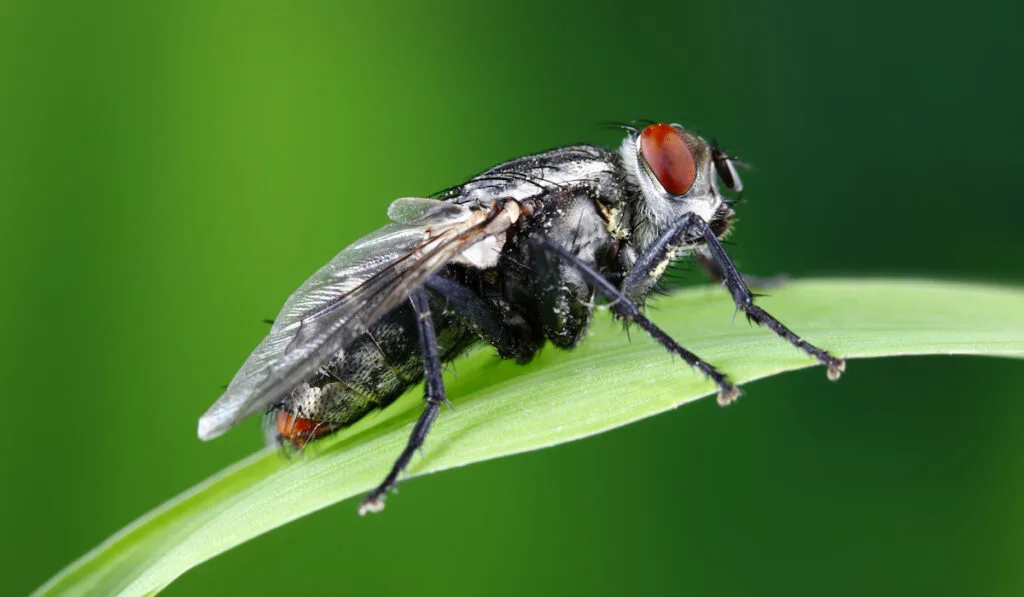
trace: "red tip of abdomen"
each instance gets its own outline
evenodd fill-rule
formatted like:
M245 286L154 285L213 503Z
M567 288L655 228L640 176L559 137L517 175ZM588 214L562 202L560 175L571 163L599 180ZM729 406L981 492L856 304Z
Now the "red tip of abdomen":
M282 443L287 442L297 449L302 449L306 443L330 434L336 430L335 425L308 418L303 418L280 409L277 413L276 429L278 441Z

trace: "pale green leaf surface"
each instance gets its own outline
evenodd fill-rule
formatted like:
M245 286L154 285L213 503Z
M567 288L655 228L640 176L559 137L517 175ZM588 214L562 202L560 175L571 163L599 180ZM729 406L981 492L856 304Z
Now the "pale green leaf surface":
M419 387L392 405L313 447L304 458L287 461L274 450L263 450L232 466L145 515L75 562L39 590L36 595L147 595L157 592L189 569L245 541L299 517L365 492L381 480L404 444L422 403ZM587 340L571 353L548 348L525 368L495 358L492 350L482 349L456 363L458 376L446 375L449 395L457 410L444 410L426 444L425 457L414 459L407 476L415 476L502 456L550 446L609 430L713 393L713 386L634 328L630 342L606 312L598 317ZM1024 357L1024 291L1015 288L926 281L874 280L823 280L787 284L758 302L807 339L845 358L927 354L967 354ZM741 313L733 320L733 304L724 289L704 287L656 300L648 314L676 340L728 373L738 384L814 364L809 359L765 330L748 325ZM822 398L827 399L831 387L821 368ZM757 398L754 385L738 403ZM855 361L846 375L858 374ZM355 517L356 503L347 504Z

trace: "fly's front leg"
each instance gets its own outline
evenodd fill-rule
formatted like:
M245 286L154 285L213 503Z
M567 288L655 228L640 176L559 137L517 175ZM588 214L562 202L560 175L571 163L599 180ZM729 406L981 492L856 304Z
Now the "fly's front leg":
M637 260L633 268L622 283L622 293L628 297L643 297L657 281L657 272L662 271L675 257L682 246L702 239L706 245L701 249L706 251L716 266L714 273L721 277L730 292L738 309L742 309L750 321L763 325L801 350L826 365L828 378L835 381L845 369L845 361L809 343L790 330L779 321L754 303L754 298L739 272L712 229L704 220L694 213L689 213L676 224L658 237Z
M830 380L837 380L845 369L845 360L837 357L809 343L789 329L778 320L758 306L754 304L754 297L744 280L711 228L698 216L694 216L695 221L694 225L704 239L708 253L717 265L724 283L729 290L738 309L742 309L749 320L768 328L797 348L815 358L827 367L827 375Z
M605 279L603 275L581 260L578 256L548 239L544 238L537 241L537 245L546 252L571 264L610 304L611 309L624 318L636 324L673 354L677 355L715 382L719 389L718 404L725 405L735 400L740 394L740 390L728 380L723 373L680 345L666 333L643 315L636 303Z
M711 256L706 247L702 247L694 252L694 259L712 283L724 283L725 277L721 267ZM742 274L743 281L747 286L760 290L768 290L780 287L790 281L790 276L783 274L777 274L767 278L748 274Z
M642 302L659 281L662 275L682 251L689 249L694 239L686 237L694 223L695 214L687 214L673 227L660 235L643 253L639 255L620 284L620 292L632 302Z
M421 447L446 398L442 375L442 366L435 332L430 312L428 297L422 288L418 288L409 294L417 319L417 327L421 345L425 379L425 409L415 424L407 444L383 482L367 495L359 506L359 514L363 515L369 512L378 512L383 509L387 492L396 485L398 477L408 464L416 450Z

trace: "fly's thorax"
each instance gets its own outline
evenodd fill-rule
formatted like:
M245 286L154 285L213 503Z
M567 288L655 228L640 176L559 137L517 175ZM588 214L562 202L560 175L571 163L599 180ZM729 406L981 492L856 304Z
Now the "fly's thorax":
M627 180L639 189L628 208L632 243L637 251L642 251L662 232L689 213L694 213L709 223L714 218L723 202L718 188L711 146L705 140L675 124L655 124L636 131L631 131L620 147L619 151Z
M600 147L588 145L574 145L511 160L481 173L461 185L454 187L441 195L442 199L460 204L485 208L504 198L522 201L542 195L549 197L561 196L563 190L587 187L592 195L611 202L617 200L619 192L619 159L616 153Z

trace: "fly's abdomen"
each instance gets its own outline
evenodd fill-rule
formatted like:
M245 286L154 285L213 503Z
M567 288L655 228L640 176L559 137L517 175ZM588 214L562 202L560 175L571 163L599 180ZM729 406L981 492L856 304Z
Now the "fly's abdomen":
M341 353L329 361L313 376L294 389L288 396L268 411L264 421L268 443L287 445L300 449L308 442L330 434L357 421L373 410L385 407L423 379L422 355L413 310L408 306L403 306L380 320ZM456 319L445 314L440 304L434 310L440 353L443 360L454 359L477 339L476 335Z

